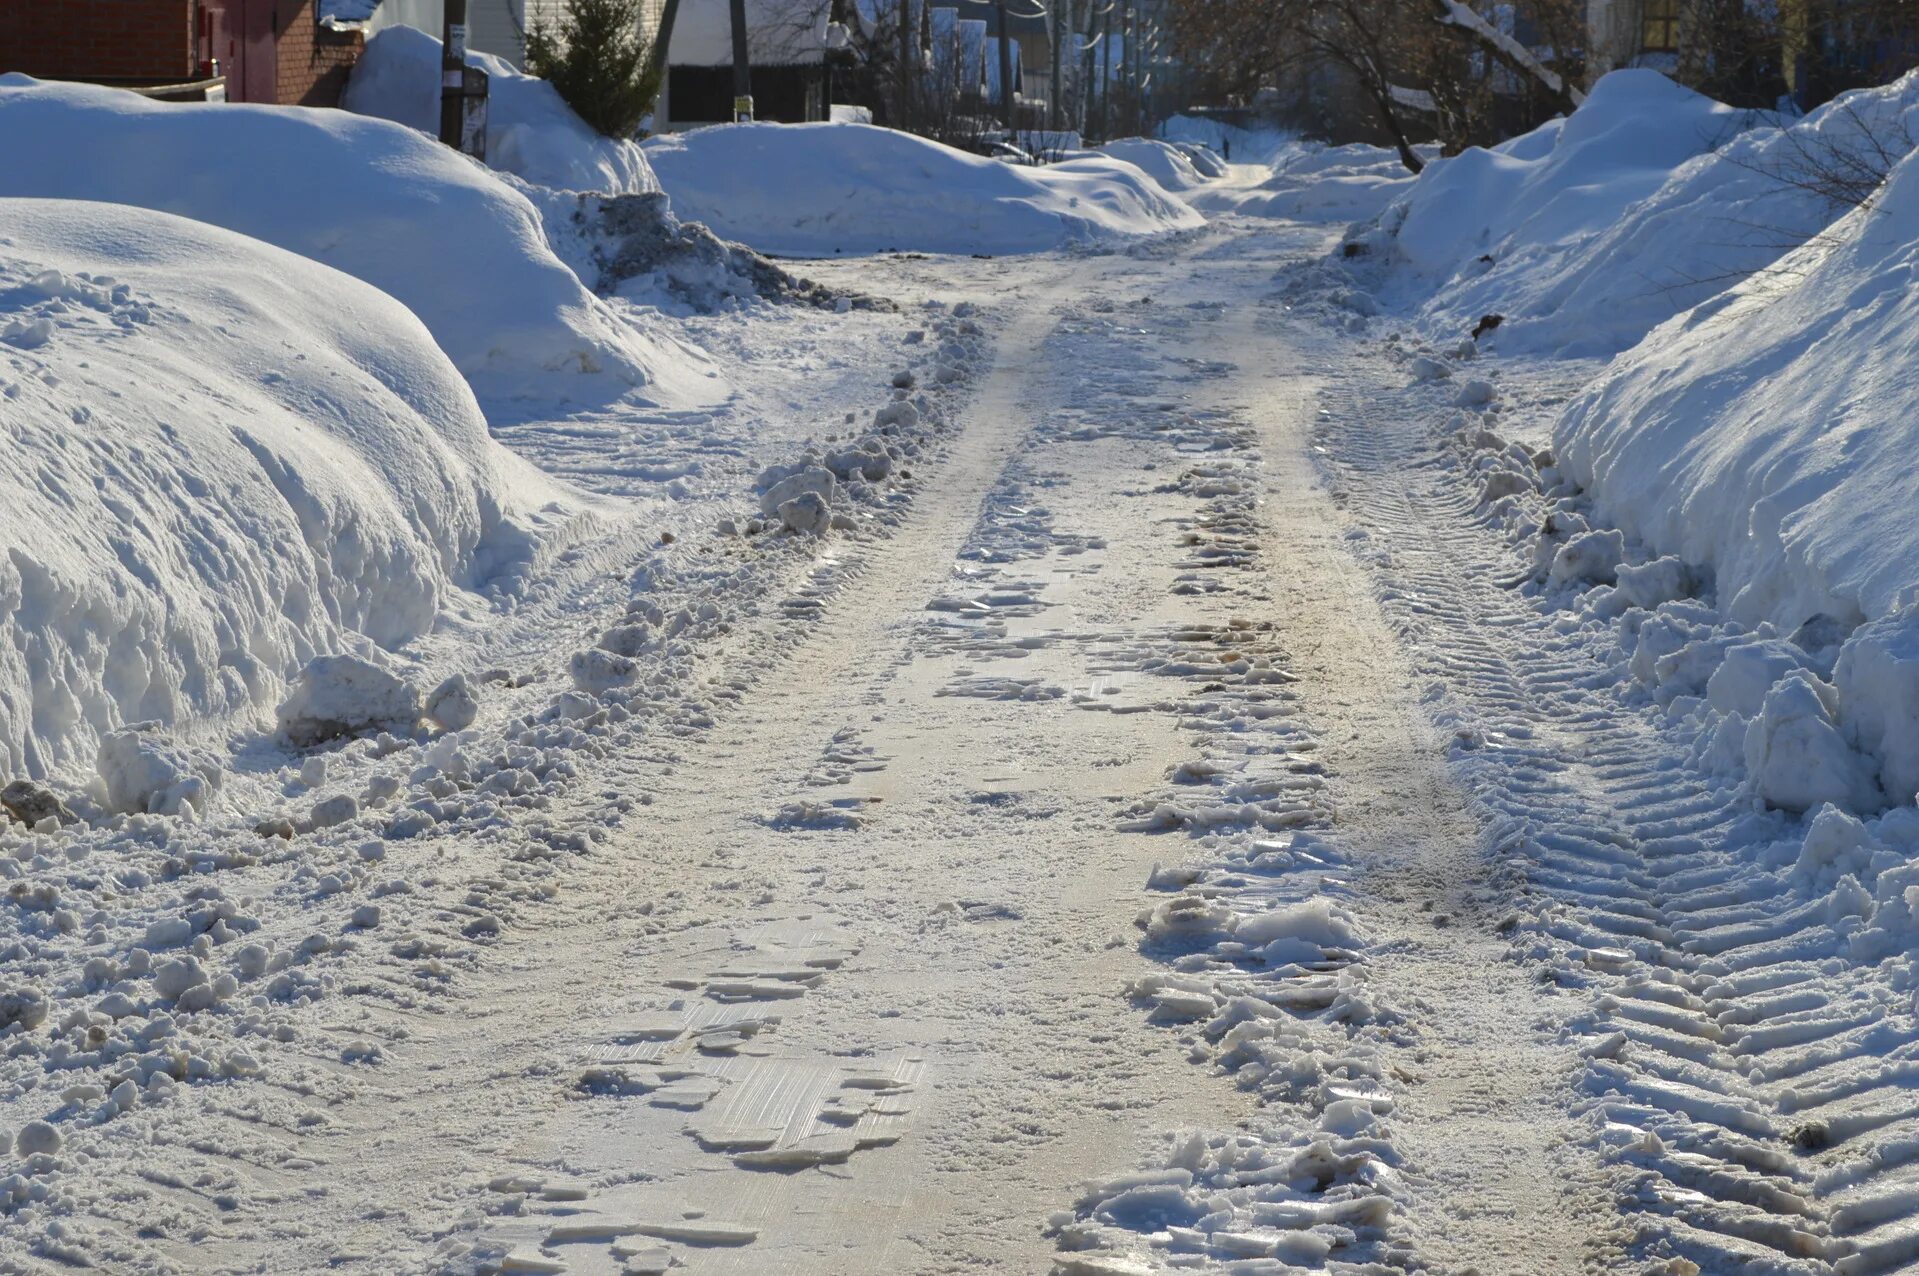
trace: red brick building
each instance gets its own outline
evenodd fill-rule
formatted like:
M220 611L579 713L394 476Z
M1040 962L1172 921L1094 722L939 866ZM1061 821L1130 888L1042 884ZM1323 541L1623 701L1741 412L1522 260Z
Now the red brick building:
M43 79L88 81L138 87L199 84L222 77L228 100L289 105L335 106L364 41L359 32L334 29L319 22L315 0L0 0L0 71L18 71Z

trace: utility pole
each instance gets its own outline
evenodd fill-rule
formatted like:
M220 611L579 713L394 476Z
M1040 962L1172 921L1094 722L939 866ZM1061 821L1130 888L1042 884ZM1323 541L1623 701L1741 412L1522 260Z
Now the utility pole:
M1016 126L1011 59L1011 39L1006 0L997 0L995 5L1000 33L998 50L1001 108L1004 123L1009 135L1009 142L1015 134Z
M1070 0L1051 0L1050 7L1046 10L1046 14L1051 50L1051 69L1048 110L1048 127L1051 132L1058 133L1061 124L1062 70L1062 45L1065 32L1061 20L1062 9Z
M735 123L752 123L754 116L754 107L752 95L747 20L745 10L745 0L730 0L731 40L732 45L734 98L733 107Z
M440 141L466 154L484 160L486 152L486 127L488 80L485 71L466 64L467 24L467 0L445 0L441 76Z
M1112 81L1112 10L1115 0L1108 0L1107 6L1101 17L1099 96L1100 105L1099 120L1099 135L1102 142L1110 140L1110 125Z

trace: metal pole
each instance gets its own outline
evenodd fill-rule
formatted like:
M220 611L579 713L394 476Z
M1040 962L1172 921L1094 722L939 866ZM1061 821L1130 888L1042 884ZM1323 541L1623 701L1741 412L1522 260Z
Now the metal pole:
M1060 102L1062 92L1062 53L1061 46L1064 33L1061 20L1062 9L1070 0L1053 0L1047 15L1051 50L1051 75L1049 92L1048 129L1056 134L1059 130L1061 121Z
M748 30L744 0L730 0L730 9L734 96L734 119L736 123L752 123L754 116L754 107L751 89L750 58L748 44Z
M1011 37L1005 0L997 0L995 5L999 28L998 62L1000 78L1000 95L1003 120L1011 141L1016 127L1014 115L1011 58Z
M466 0L445 0L441 78L440 141L467 154L484 160L486 152L486 128L488 77L483 70L467 65L465 58L468 32Z
M465 53L468 30L466 0L445 0L444 11L440 130L439 137L442 142L457 149L461 143L464 87Z

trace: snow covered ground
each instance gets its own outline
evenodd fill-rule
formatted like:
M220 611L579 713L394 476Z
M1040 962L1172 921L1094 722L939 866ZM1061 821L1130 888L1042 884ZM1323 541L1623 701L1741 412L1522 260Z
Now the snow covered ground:
M1084 160L1049 179L854 126L784 131L835 162L762 169L766 189L728 205L709 156L779 130L719 128L649 148L678 212L732 211L770 247L823 253L800 286L665 219L656 194L599 200L514 184L384 121L228 109L317 165L359 155L362 206L423 264L387 277L346 202L185 222L223 190L146 181L132 151L98 170L7 125L101 116L193 157L199 125L88 90L0 85L0 330L0 392L19 459L7 493L52 529L0 526L0 719L11 733L0 836L6 983L0 987L0 1266L38 1270L665 1273L1156 1272L1857 1273L1902 1270L1919 1251L1912 1086L1919 712L1910 519L1909 162L1856 213L1759 186L1741 156L1806 156L1817 138L1901 127L1905 84L1792 126L1741 117L1636 74L1607 80L1571 122L1404 177L1381 152L1279 142L1174 196L1121 158ZM547 287L523 322L630 353L644 383L582 390L595 373L486 359L488 312L436 287L406 210L425 191L469 212L472 250ZM1628 307L1615 226L1660 225L1719 191L1804 212L1799 245L1728 259L1731 292ZM886 253L874 220L820 229L868 164L872 204L947 253ZM1545 301L1576 278L1619 302L1590 342ZM1070 203L1083 184L1126 195L1104 224ZM40 705L57 667L85 712ZM943 172L965 216L925 219ZM1461 201L1532 215L1466 226Z

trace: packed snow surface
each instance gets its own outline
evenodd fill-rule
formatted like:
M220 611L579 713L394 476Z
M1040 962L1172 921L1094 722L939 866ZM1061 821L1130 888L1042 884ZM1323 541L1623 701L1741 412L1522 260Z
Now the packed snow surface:
M797 257L896 250L1011 253L1041 251L1071 243L1125 239L1201 226L1204 219L1133 167L1113 160L1032 168L1005 164L892 130L852 124L722 125L648 140L646 154L679 215L764 252Z
M487 163L537 185L561 189L618 194L641 193L659 188L637 143L604 136L584 123L547 81L526 74L491 54L469 50L467 61L488 74ZM354 68L341 104L349 111L394 121L431 135L438 135L440 102L439 85L442 45L436 37L406 25L384 28L369 41Z
M602 398L641 386L661 401L712 398L707 363L662 329L644 329L597 298L551 250L536 206L506 181L410 128L345 112L226 104L157 103L117 89L40 83L22 75L0 76L0 195L100 200L155 208L226 227L340 269L388 293L414 312L483 397L563 394ZM568 373L558 387L528 374Z
M1289 142L1282 144L1253 185L1221 184L1190 193L1187 199L1201 210L1320 222L1355 221L1376 216L1391 202L1407 193L1415 178L1395 150L1362 144L1332 147L1314 143ZM1436 147L1422 146L1417 151L1428 160L1436 157Z
M419 321L393 298L341 272L223 229L126 205L0 198L0 434L17 463L0 474L0 742L0 774L39 777L93 760L94 743L123 724L229 717L270 708L290 675L310 657L353 647L394 649L429 631L450 607L486 606L472 591L498 590L533 566L534 524L558 490L492 441L471 392ZM101 756L112 774L151 774L167 755L130 738Z

